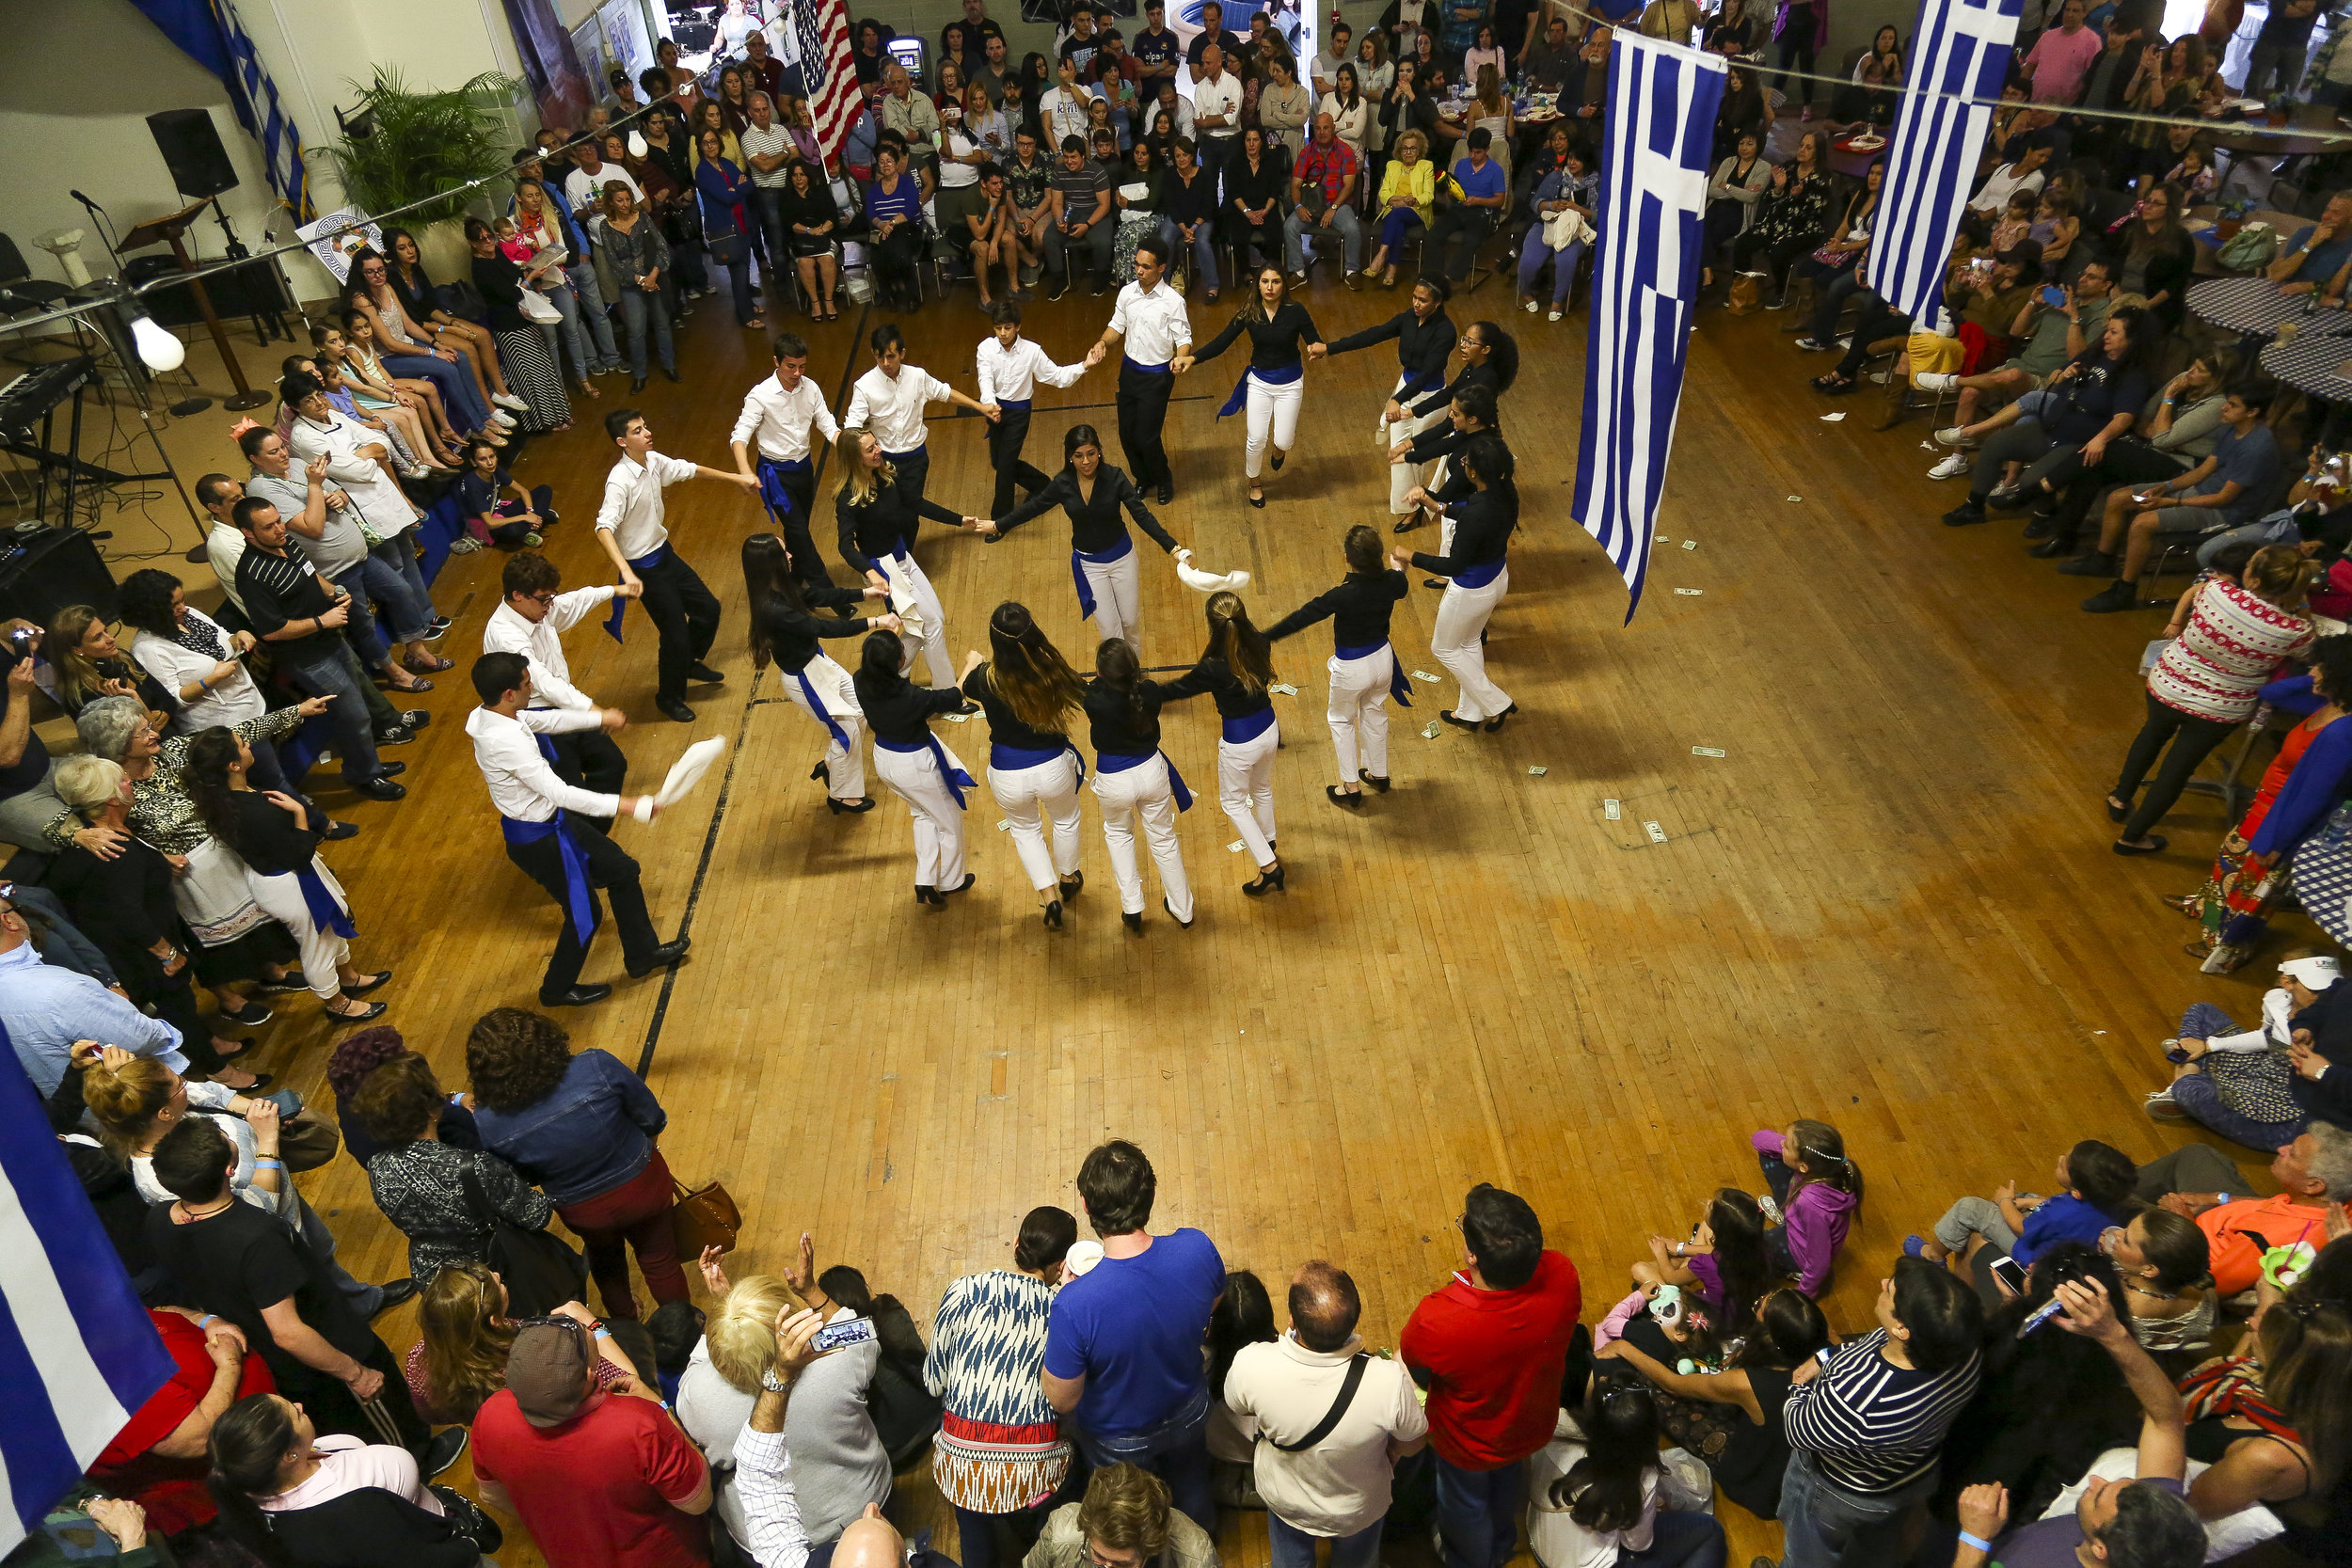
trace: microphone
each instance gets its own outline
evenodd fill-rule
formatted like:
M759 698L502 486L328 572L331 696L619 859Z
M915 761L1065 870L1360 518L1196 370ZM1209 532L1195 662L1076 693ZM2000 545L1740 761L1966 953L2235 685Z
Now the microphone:
M69 189L69 196L94 213L103 211L97 203L77 189Z

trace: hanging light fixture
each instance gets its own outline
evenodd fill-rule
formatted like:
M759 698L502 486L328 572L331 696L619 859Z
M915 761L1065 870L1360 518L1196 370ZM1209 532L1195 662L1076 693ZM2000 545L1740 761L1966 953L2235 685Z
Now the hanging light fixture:
M159 325L133 297L125 296L121 306L122 313L128 325L133 344L143 363L154 372L167 372L181 368L186 357L185 344L175 335Z
M648 144L641 131L632 129L628 136L627 144L630 155L641 159L646 157L648 150Z

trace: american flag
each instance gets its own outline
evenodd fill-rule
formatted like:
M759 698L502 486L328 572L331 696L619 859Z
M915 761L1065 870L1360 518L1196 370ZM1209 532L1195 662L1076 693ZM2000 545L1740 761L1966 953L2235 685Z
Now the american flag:
M853 61L846 0L792 0L803 88L810 106L816 138L828 164L838 158L864 106Z
M1640 602L1679 402L1699 267L1712 134L1726 76L1726 59L1619 30L1614 34L1607 103L1606 147L1597 218L1598 233L1588 336L1588 357L1575 514L1617 565L1629 589L1629 620Z

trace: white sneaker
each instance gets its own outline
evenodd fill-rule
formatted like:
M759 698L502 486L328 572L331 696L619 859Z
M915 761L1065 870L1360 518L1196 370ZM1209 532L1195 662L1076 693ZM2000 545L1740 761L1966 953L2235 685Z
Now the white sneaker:
M1564 311L1556 306L1548 312L1547 319L1550 322L1557 322L1563 319Z
M1955 452L1945 455L1929 472L1928 477L1931 480L1942 481L1964 476L1969 473L1973 466L1970 460L1960 452Z
M490 414L488 422L494 423L504 429L513 429L517 423L512 414L501 408L494 408Z
M1918 372L1911 378L1915 390L1932 393L1939 393L1955 388L1959 378L1957 374L1949 372Z
M493 394L490 401L503 408L517 411L526 411L530 405L525 401L510 393Z
M1524 302L1524 309L1527 313L1534 314L1539 310L1539 302L1534 298L1530 298Z
M1965 435L1965 427L1957 425L1939 429L1934 432L1933 439L1940 445L1960 449L1976 449L1980 443L1976 439Z

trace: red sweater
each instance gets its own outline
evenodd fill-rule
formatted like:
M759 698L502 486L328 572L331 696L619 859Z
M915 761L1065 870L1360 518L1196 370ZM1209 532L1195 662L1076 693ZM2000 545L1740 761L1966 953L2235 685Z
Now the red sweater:
M1553 1435L1567 1348L1581 1315L1581 1284L1573 1264L1557 1251L1545 1250L1531 1281L1515 1291L1479 1290L1460 1275L1419 1303L1401 1338L1398 1351L1408 1368L1430 1373L1426 1411L1434 1447L1446 1461L1461 1468L1483 1471L1517 1462L1542 1449Z

